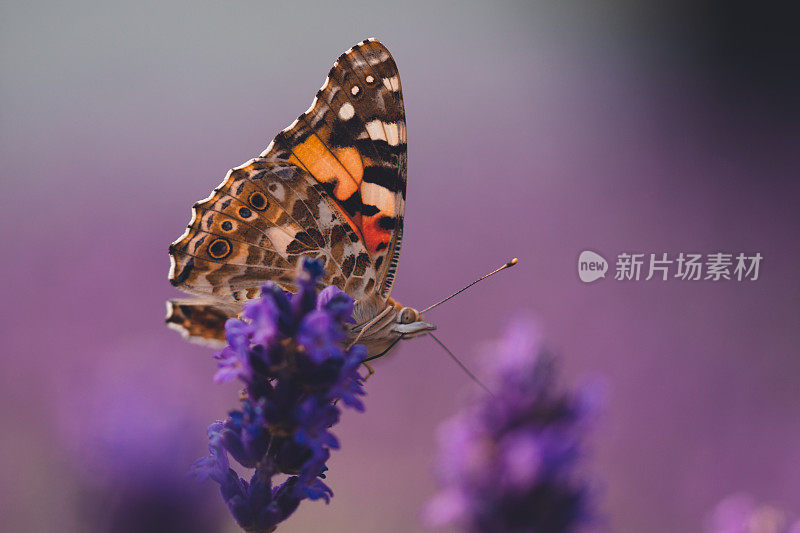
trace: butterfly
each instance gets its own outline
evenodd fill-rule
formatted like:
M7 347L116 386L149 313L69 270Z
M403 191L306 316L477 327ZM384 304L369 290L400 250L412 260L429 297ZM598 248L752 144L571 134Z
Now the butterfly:
M367 345L369 359L384 354L403 338L411 338L436 329L424 320L416 309L403 306L390 297L401 249L406 191L406 125L402 91L396 63L386 47L375 39L367 39L350 48L337 59L309 108L277 136L260 155L231 170L209 196L193 205L191 220L184 234L170 245L170 284L197 297L168 300L166 323L190 339L220 345L225 339L224 322L240 313L243 303L260 295L260 286L269 279L288 291L295 291L294 279L302 256L309 256L323 262L325 271L320 286L335 285L355 299L354 318L356 322L348 332L349 341Z

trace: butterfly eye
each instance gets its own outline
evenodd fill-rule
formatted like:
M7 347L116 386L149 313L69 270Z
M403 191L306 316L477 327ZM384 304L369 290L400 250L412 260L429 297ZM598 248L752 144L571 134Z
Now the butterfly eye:
M406 307L401 310L400 317L400 324L409 324L415 322L417 319L417 312L410 308Z

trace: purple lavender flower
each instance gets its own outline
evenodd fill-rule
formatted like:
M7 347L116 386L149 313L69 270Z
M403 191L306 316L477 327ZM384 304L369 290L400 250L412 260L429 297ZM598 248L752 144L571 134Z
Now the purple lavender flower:
M353 299L334 287L328 287L317 296L316 288L323 271L320 262L304 260L295 295L269 282L263 286L260 298L245 305L242 320L232 319L226 323L227 346L215 356L219 361L215 380L221 382L239 378L246 385L240 409L229 412L227 420L215 422L208 429L210 454L194 463L193 470L198 479L211 478L219 484L222 496L238 524L248 532L270 531L294 512L303 499L323 499L328 502L333 493L323 481L330 450L339 448L339 442L329 429L339 421L341 410L338 403L362 411L363 380L357 370L366 355L366 348L360 345L345 349L345 324L352 321ZM256 469L249 482L242 478L229 466L228 454L244 467ZM273 487L273 476L284 473L290 477Z
M459 525L464 531L502 533L541 532L553 533L573 531L591 521L588 484L581 479L576 468L582 453L582 444L587 422L597 403L596 388L587 388L574 396L556 388L554 359L538 348L530 323L521 321L511 326L503 339L493 346L490 388L496 394L479 397L461 413L443 425L440 432L440 455L436 466L441 490L425 509L425 519L429 526Z

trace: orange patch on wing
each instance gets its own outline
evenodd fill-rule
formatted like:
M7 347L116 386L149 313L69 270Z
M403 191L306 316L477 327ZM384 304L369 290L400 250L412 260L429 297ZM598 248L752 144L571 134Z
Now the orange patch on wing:
M355 213L352 217L340 207L338 211L356 234L360 234L361 213ZM321 183L328 183L334 181L338 184L334 188L334 200L338 202L344 200L339 200L338 196L341 192L339 185L342 181L336 176L330 177L327 179L323 178L328 174L321 175L317 173L313 173L314 178ZM300 166L305 167L302 161L293 154L289 159L289 161ZM311 168L307 170L311 173Z
M319 181L323 183L335 183L333 192L337 200L344 201L359 189L355 179L348 171L315 135L311 135L306 140L291 148L294 155L290 158L291 162L298 163L305 168Z
M342 148L334 148L334 152L337 158L356 182L360 185L363 178L363 167L361 157L357 149L353 147L344 147Z
M334 148L334 154L322 143L317 135L311 135L306 140L292 148L293 155L288 160L305 168L318 181L322 183L334 183L333 195L336 202L344 202L357 191L363 177L363 165L358 152L354 147ZM356 213L351 216L340 208L340 212L356 234L361 233L360 227L362 222L362 213ZM318 134L325 134L321 130Z
M384 215L380 214L362 218L362 228L364 239L364 243L367 249L371 254L375 254L379 252L384 252L388 247L391 240L391 232L380 227L378 223L379 218ZM378 246L383 242L386 246L378 250Z

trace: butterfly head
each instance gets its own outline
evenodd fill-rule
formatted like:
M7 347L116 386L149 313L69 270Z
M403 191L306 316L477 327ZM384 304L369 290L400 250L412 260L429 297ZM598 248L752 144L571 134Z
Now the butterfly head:
M396 316L395 324L393 325L392 330L400 334L405 338L412 338L426 333L430 331L436 330L436 326L422 320L422 316L416 309L409 307L402 307Z

